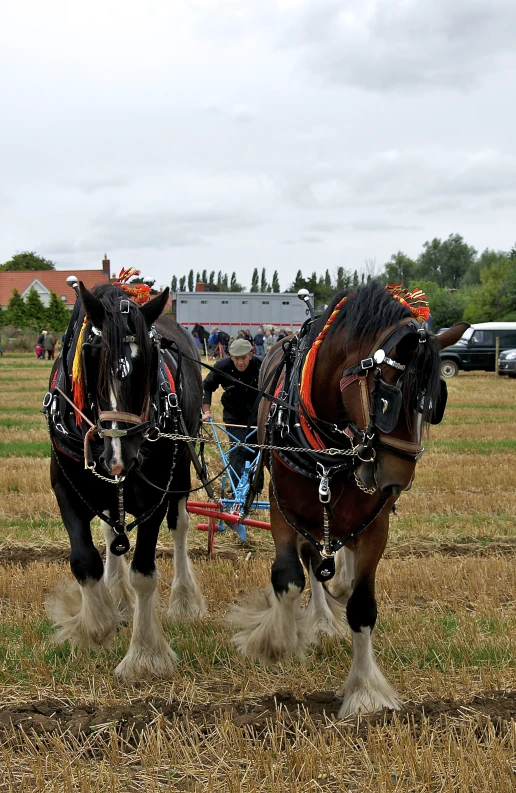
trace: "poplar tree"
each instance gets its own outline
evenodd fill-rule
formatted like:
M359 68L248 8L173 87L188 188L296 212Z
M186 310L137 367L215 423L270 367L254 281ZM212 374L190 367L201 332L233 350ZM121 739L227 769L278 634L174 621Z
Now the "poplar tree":
M189 271L188 278L188 291L193 292L194 290L194 274L193 269Z
M12 296L9 301L8 306L5 312L1 311L0 314L1 319L4 325L12 325L21 330L26 325L26 309L24 301L17 289L14 289Z
M44 305L42 302L39 294L33 286L29 292L25 301L25 322L26 326L41 332L47 322L47 313Z
M254 268L252 276L252 280L251 285L250 292L258 292L259 290L259 278L258 269Z
M68 326L70 319L70 312L63 301L58 296L54 291L51 291L50 302L45 312L46 316L46 325L49 331L53 331L61 334Z
M266 269L262 268L261 274L260 287L260 292L266 292L268 291L268 287L266 275Z
M272 281L272 292L275 293L279 293L280 291L280 286L279 282L278 273L276 269L273 274Z

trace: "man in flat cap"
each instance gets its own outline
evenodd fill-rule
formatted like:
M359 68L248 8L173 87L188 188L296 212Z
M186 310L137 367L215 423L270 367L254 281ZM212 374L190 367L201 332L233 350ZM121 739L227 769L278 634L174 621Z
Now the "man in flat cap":
M245 440L247 424L256 425L257 411L253 409L257 395L258 379L261 362L253 353L251 343L245 339L237 338L229 346L229 356L218 361L203 382L203 420L212 419L211 408L212 394L221 385L224 391L221 400L223 408L223 420L226 425L243 425L239 427L228 426L228 431L240 441ZM244 470L246 459L252 460L255 455L238 446L230 455L230 461L237 477L240 478ZM240 382L228 379L228 375Z

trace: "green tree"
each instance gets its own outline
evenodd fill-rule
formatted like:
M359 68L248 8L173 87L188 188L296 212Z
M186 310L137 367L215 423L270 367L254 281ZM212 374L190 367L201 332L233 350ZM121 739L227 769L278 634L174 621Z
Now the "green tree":
M211 271L209 276L208 285L208 289L211 291L216 291L215 275L215 271Z
M250 292L258 292L259 290L259 280L258 269L254 268L253 272L252 277Z
M356 270L354 270L353 275L353 280L352 285L355 290L359 285L359 278L358 271Z
M29 292L25 300L25 324L32 329L40 332L48 323L47 316L47 312L39 294L33 286Z
M179 280L179 291L181 292L185 292L186 290L186 276L182 276Z
M450 235L446 241L435 238L430 242L425 242L423 252L418 258L418 269L417 276L423 276L435 282L442 287L459 288L467 271L475 260L477 251L472 247L467 245L460 234Z
M350 288L351 284L351 275L343 267L339 267L337 271L336 281L335 288L337 292L339 292Z
M262 268L261 274L260 285L260 292L267 292L269 291L268 286L266 275L266 269Z
M4 325L12 325L18 329L23 329L26 325L26 309L24 301L18 290L14 289L6 310L0 313Z
M436 332L443 327L449 327L463 319L463 315L469 299L467 290L450 290L446 288L442 288L434 282L417 280L407 285L409 289L415 288L416 286L424 292L429 303L434 329Z
M229 291L228 277L227 273L225 274L224 274L222 278L221 291Z
M191 269L188 274L188 291L193 292L195 287L194 282L194 274L193 269Z
M392 255L389 261L385 264L384 271L387 282L392 284L401 283L406 287L416 276L418 268L416 262L401 251L396 252L398 253Z
M207 271L205 268L202 272L201 277L201 279L202 283L206 284L208 282Z
M280 293L280 287L279 278L277 270L275 270L273 274L271 287L273 293Z
M68 326L70 319L70 312L63 301L58 296L55 292L51 291L50 300L49 304L45 311L46 315L46 325L49 331L53 331L56 333L62 333Z
M464 313L464 319L469 322L477 322L503 320L516 311L516 261L507 256L480 270L481 285L475 289Z
M171 283L171 290L173 293L177 292L178 282L178 280L176 275L175 274L172 278Z
M243 290L243 286L237 281L236 274L234 271L231 276L230 283L230 287L229 291L234 292L242 292Z
M33 251L25 251L16 253L11 259L0 266L0 271L55 270L55 263L49 259L39 256Z

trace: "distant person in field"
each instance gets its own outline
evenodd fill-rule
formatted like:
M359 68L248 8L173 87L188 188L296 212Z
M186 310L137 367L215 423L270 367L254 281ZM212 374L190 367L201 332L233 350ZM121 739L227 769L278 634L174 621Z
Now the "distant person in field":
M43 341L44 352L46 352L48 360L54 359L55 338L51 332L45 332L44 343Z
M275 342L275 340L272 334L271 330L266 330L264 336L264 347L265 355L273 345Z
M257 333L254 337L255 353L258 358L263 359L265 355L264 342L264 334L263 329L264 328L260 327Z

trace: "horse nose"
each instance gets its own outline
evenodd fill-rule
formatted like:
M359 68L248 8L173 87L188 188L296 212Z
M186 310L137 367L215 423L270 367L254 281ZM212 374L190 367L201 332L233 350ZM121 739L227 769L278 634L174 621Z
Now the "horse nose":
M402 487L398 484L386 484L381 487L381 494L387 496L397 496L401 493Z

